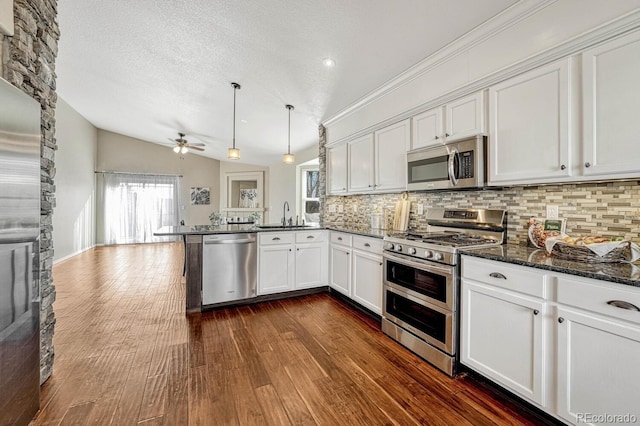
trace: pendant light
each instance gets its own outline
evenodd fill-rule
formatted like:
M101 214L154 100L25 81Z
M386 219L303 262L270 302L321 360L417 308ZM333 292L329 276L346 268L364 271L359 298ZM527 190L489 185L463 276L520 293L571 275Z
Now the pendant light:
M288 109L288 148L287 153L283 155L283 162L286 164L294 164L295 160L295 155L290 153L290 141L291 129L290 122L291 112L294 108L294 106L288 104L284 106Z
M228 149L228 159L233 160L240 160L240 150L236 148L235 142L236 114L236 91L242 87L238 83L232 82L231 84L234 89L233 108L233 147Z

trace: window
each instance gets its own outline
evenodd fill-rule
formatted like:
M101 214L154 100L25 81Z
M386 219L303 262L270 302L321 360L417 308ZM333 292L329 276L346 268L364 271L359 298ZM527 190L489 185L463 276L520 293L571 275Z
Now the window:
M178 226L180 222L179 211L179 195L181 178L177 176L142 175L118 173L105 173L103 177L104 211L104 244L120 244L175 241L177 237L157 237L152 234L163 226Z
M306 223L319 223L319 209L320 205L319 196L319 170L317 166L301 167L301 211Z

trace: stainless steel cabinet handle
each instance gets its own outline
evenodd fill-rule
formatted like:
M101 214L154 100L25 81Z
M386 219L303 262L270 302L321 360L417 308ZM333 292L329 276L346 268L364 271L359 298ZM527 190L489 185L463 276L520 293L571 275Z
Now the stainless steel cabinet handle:
M488 275L494 278L505 279L506 281L507 277L506 276L500 273L496 272L493 272Z
M298 249L297 247L297 251L300 251L299 247Z
M639 307L631 303L619 300L612 300L607 302L607 304L615 307L627 310L631 310L640 311Z
M589 168L590 166L591 168L591 164L588 162L586 162L585 165L585 167Z
M316 238L314 236L310 235L305 238L310 239Z
M280 240L280 237L275 237L271 239L274 241Z
M559 323L563 323L564 322L564 318L563 317L559 317L558 320Z
M436 135L435 138L435 140L438 140L439 138L440 137Z
M217 240L205 241L204 243L205 245L222 244L242 244L251 243L255 242L255 240L245 239L239 239L237 240Z
M451 134L445 133L445 137L449 137L450 135Z
M533 313L534 315L538 315L539 314L539 310L535 309L534 308Z
M565 170L566 168L566 167L563 163L560 167L561 170Z
M342 241L342 237L337 237L337 240Z
M364 246L366 247L370 247L372 246L368 243L364 243Z

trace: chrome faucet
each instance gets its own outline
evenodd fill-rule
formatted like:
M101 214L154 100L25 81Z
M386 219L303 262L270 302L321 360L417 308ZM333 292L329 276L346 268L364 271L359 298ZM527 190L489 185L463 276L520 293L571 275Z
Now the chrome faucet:
M286 226L286 211L289 211L290 209L288 201L285 201L283 206L283 210L282 225L285 226Z

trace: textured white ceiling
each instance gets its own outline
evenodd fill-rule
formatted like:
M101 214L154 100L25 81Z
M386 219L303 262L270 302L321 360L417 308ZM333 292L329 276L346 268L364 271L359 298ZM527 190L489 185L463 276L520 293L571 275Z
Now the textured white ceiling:
M243 85L237 94L237 145L241 150L241 162L265 165L279 162L287 146L287 102L295 106L291 116L291 146L294 153L318 143L317 129L320 122L343 109L390 79L516 2L512 0L334 0L262 0L59 0L58 7L61 32L57 70L59 95L96 127L153 142L165 142L182 130L192 142L201 141L206 144L204 155L224 160L231 144L233 90L229 82L235 81ZM321 64L324 57L333 57L338 65L329 70Z

